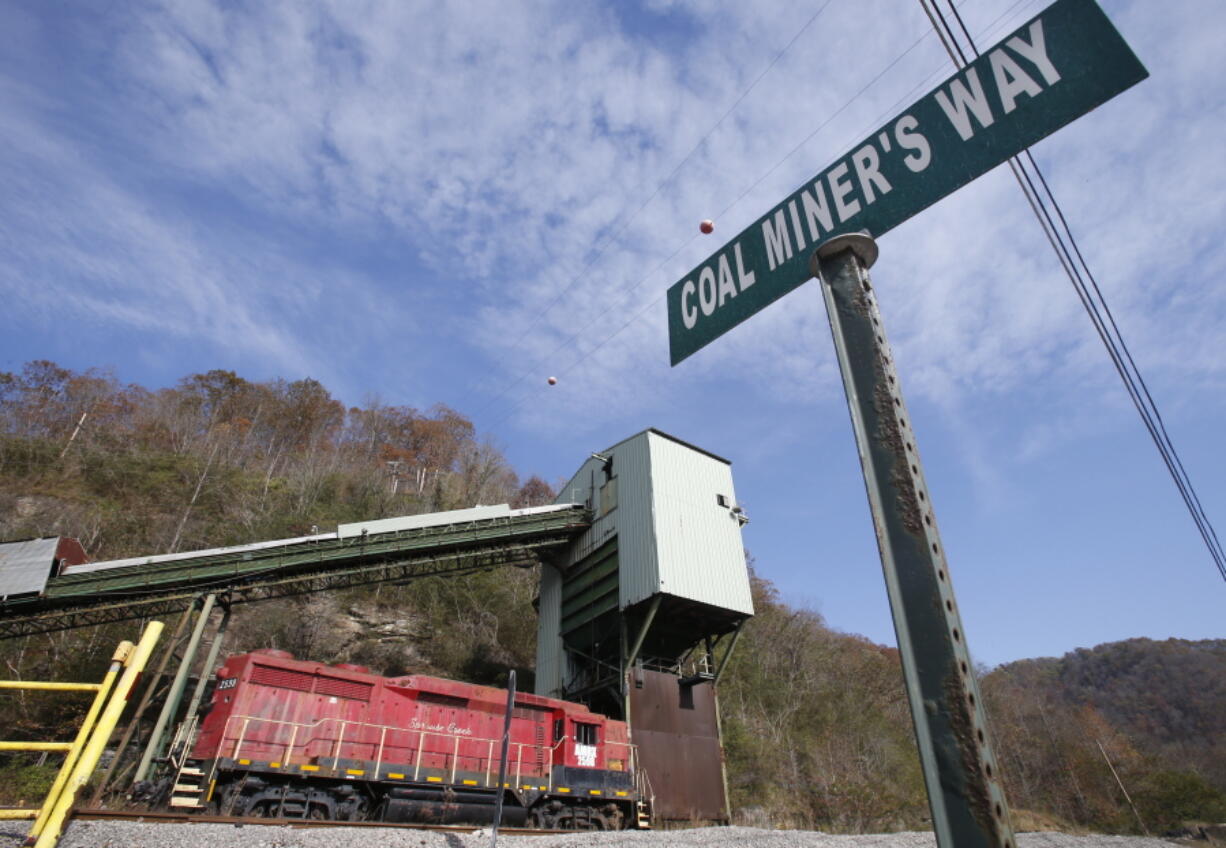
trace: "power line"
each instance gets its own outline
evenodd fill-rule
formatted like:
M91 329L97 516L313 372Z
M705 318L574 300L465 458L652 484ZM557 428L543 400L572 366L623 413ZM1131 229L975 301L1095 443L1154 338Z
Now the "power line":
M1133 357L1096 279L1078 245L1066 217L1033 156L1027 148L1022 157L1012 157L1009 163L1016 179L1101 339L1194 522L1221 576L1226 580L1226 555L1166 428L1156 403ZM955 65L960 68L967 64L967 58L936 0L919 1ZM979 52L953 0L946 1L968 45L978 58ZM1054 211L1058 224L1048 209L1048 203ZM1042 187L1042 194L1035 183L1035 178Z
M931 34L926 31L875 75L844 103L826 117L820 124L726 206L714 217L721 218L761 185L789 159L797 153L880 80ZM581 327L570 334L548 354L535 363L534 368L551 359L575 342L584 331L606 315L615 307L626 303L634 292L680 254L697 236L692 237L629 288L621 300L607 307ZM618 335L664 298L666 292L662 293L636 312L614 331L557 373L563 375L567 374ZM506 420L529 399L525 396L516 401L505 413L494 420L490 426L494 427ZM501 396L524 380L530 372L526 372L493 399ZM816 17L816 14L787 46L793 44ZM1028 0L1018 0L1015 6ZM825 5L818 10L819 15ZM482 409L488 408L488 402Z
M817 127L742 192L715 217L721 218L764 182L788 160L797 153L870 88L933 33L926 31ZM568 337L533 366L539 370L539 365L552 359L575 342L584 331L606 315L613 309L626 303L634 292L691 244L697 236L693 236L631 287L621 301L607 307ZM665 297L665 291L633 313L629 319L587 351L581 354L556 374L563 376L571 372L654 307ZM923 88L942 72L939 65L870 124L868 128L853 135L849 144L879 126L902 106L910 102L916 91ZM1002 21L1022 5L1033 6L1040 0L1017 0L981 31L981 35L993 32ZM527 402L530 397L524 396L512 404L508 410L492 422L491 427L499 426ZM526 373L508 387L512 388L526 379Z
M596 250L574 277L554 296L521 333L511 347L517 350L528 335L579 281L585 278L587 273L604 254L609 247L617 242L633 222L674 180L682 169L703 146L711 136L738 107L827 8L834 0L825 0L791 39L774 57L749 85L702 136L653 191ZM531 373L531 369L487 399L477 412L479 414L525 379ZM632 290L642 284L642 279ZM533 366L541 365L542 359Z

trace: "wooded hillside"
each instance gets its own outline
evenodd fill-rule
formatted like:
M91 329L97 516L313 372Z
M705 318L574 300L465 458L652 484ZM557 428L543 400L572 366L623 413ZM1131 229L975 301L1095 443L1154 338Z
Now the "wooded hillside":
M1226 640L1199 641L1134 639L1067 653L1063 658L1026 660L1000 667L986 677L984 685L1013 803L1053 813L1066 820L1116 830L1145 827L1162 832L1184 819L1226 820L1226 666ZM1121 802L1124 789L1132 797L1136 810Z
M0 540L59 535L78 537L93 560L201 548L298 535L349 521L505 502L520 506L551 502L551 487L535 476L524 481L462 413L439 405L427 410L373 403L347 409L315 380L251 382L225 370L192 375L167 390L125 386L103 371L76 372L35 361L16 374L0 373ZM1183 819L1226 820L1226 777L1222 768L1226 710L1226 643L1133 640L1044 660L1029 660L994 670L983 681L1011 800L1022 824L1040 822L1119 831L1162 830ZM734 815L743 824L859 832L924 827L928 812L895 650L831 630L815 612L790 607L766 579L753 577L756 617L748 624L719 689ZM462 578L438 578L238 607L226 642L231 652L274 646L314 660L360 662L384 674L422 672L499 685L513 666L529 686L535 646L535 572L509 569ZM117 640L132 636L132 627L113 626L0 642L5 678L96 680ZM1 738L68 738L84 703L27 694L5 696ZM0 762L0 804L33 798L50 779L52 766L12 756ZM1112 764L1137 806L1133 813L1111 772Z

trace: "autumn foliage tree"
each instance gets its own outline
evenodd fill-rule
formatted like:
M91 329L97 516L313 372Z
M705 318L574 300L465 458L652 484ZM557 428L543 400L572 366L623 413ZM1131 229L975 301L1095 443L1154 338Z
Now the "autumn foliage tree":
M297 534L347 521L504 502L550 502L553 492L537 477L522 483L495 444L478 436L471 420L442 404L423 410L374 402L347 409L316 379L249 381L232 371L214 370L185 377L173 387L156 390L121 383L99 369L78 373L45 361L35 361L16 373L0 373L0 480L8 480L0 496L0 532L5 538L58 534L78 536L94 558L165 552Z
M77 536L95 560L301 535L342 522L507 502L518 508L551 504L556 493L540 476L520 480L499 448L458 411L439 404L423 410L371 400L346 408L316 379L252 381L224 369L189 375L171 387L153 390L121 383L105 370L78 372L39 360L14 373L0 372L0 540L57 535ZM1226 819L1226 641L1128 640L1051 659L1017 661L981 679L1006 789L1020 821L1124 832L1161 832L1187 819ZM818 613L789 605L768 580L751 577L755 610L719 685L733 815L736 823L857 832L927 828L929 814L896 650L831 630ZM531 570L507 569L238 606L227 637L227 651L276 646L320 662L360 662L384 674L430 673L496 685L515 667L527 689L534 660L536 574ZM133 632L115 625L0 642L0 664L9 678L97 680L116 642ZM83 704L25 692L6 704L7 738L70 738ZM18 756L0 762L0 804L34 797L54 773Z

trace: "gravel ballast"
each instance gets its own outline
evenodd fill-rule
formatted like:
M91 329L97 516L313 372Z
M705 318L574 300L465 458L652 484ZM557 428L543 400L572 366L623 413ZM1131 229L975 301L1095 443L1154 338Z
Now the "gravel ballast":
M178 824L108 821L73 821L59 843L61 848L489 848L490 831L454 832L385 828L330 828L302 829L262 825ZM929 831L868 835L836 835L814 832L730 827L664 831L632 831L533 836L500 836L497 843L508 848L583 848L589 846L628 848L732 848L739 845L755 848L935 848L935 839ZM1080 836L1046 832L1018 834L1018 848L1170 848L1175 843L1155 838L1096 835ZM17 848L28 833L28 822L4 822L0 824L0 848Z

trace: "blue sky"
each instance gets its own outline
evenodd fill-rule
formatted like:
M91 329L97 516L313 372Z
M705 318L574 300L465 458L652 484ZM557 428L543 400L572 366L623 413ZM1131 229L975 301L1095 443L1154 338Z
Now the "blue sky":
M564 479L591 452L653 425L733 459L738 495L751 517L745 543L788 601L819 610L833 627L891 643L893 634L856 455L819 291L806 285L676 368L669 368L663 290L742 228L952 71L919 6L895 0L407 3L385 2L28 2L0 5L0 370L45 357L74 368L112 367L120 379L157 387L208 368L230 368L250 379L316 377L347 403L452 404L498 441L521 473ZM1134 636L1222 639L1226 590L1107 358L1007 169L997 169L883 237L874 273L974 656L989 665ZM1158 402L1211 519L1226 531L1226 455L1220 447L1226 401L1226 166L1223 160L1226 7L1215 0L1102 3L1152 77L1034 147ZM1044 2L967 0L962 13L983 46L1039 12ZM781 59L744 94L819 9ZM697 233L705 217L718 222L713 237Z

